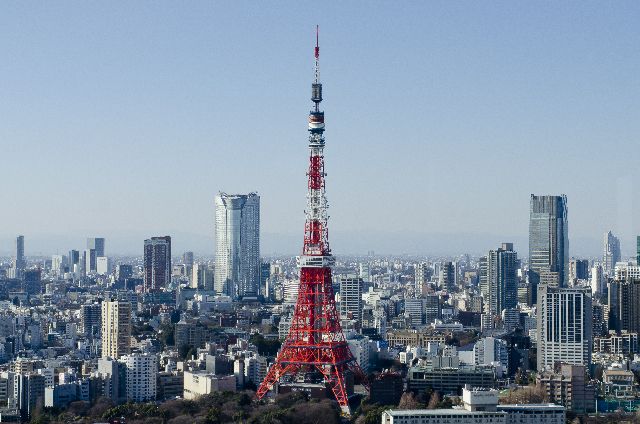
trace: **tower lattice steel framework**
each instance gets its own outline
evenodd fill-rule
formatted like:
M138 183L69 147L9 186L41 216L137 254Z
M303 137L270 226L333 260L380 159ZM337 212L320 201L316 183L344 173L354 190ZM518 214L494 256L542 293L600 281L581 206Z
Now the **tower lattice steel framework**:
M322 84L320 83L318 33L316 28L315 67L315 80L312 86L313 109L309 115L309 148L310 152L308 176L308 188L303 253L297 260L300 271L299 292L289 333L274 363L257 391L257 397L262 398L285 375L294 376L304 372L319 372L333 393L343 412L349 414L349 408L345 374L350 371L355 377L361 378L366 386L366 379L349 348L341 327L335 304L331 268L335 262L329 246L327 222L328 218L327 211L328 203L325 195L324 148L324 112L319 110L319 105L322 100Z

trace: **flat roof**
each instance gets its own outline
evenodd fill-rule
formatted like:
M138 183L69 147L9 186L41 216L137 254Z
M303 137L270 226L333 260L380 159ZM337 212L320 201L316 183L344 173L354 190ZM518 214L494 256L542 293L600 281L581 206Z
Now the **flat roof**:
M564 411L566 407L559 405L553 404L505 404L497 405L497 409L529 409L550 410L557 410Z
M470 411L463 409L433 409L435 410L427 409L403 410L394 410L390 409L384 411L385 413L396 416L417 415L424 415L422 416L431 415L477 415L494 416L498 415L500 416L506 414L506 413L499 411L492 412L484 411Z

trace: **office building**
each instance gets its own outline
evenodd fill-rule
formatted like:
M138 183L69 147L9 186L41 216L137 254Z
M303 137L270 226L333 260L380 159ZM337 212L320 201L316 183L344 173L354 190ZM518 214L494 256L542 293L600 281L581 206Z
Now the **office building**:
M86 249L89 250L94 250L96 253L96 257L105 256L105 239L103 238L87 238L87 242Z
M496 386L496 372L493 367L479 366L468 366L459 364L458 357L434 357L432 365L422 366L410 367L408 371L408 389L414 391L420 391L429 388L439 391L444 394L457 394L460 388L468 384L474 387L481 387L490 388Z
M636 265L639 266L640 266L640 236L637 236L637 240L636 259Z
M513 243L503 243L501 248L489 251L486 261L486 278L481 287L485 312L494 316L500 315L503 310L509 308L516 308L517 302L518 276L517 278L518 263L517 254L513 249Z
M153 237L144 241L144 288L145 292L159 291L168 287L171 282L171 236L164 236L162 237Z
M85 336L89 338L94 336L100 333L102 324L102 305L95 303L97 304L86 304L81 306L81 318L82 330Z
M194 262L194 254L192 251L188 251L183 253L183 263L185 270L185 276L189 279L193 278L192 277L193 268Z
M139 402L155 401L157 389L157 376L158 370L157 359L154 354L146 353L131 353L131 354L123 356L121 360L126 366L126 392L128 401Z
M183 397L187 400L194 400L201 396L211 394L215 392L232 392L236 391L236 379L235 375L216 375L216 374L204 371L184 371L184 390Z
M602 265L597 264L592 267L591 274L591 286L592 294L599 297L603 295L606 291L606 287L607 279L604 275Z
M540 404L510 405L498 404L498 391L491 389L466 387L462 391L463 408L453 409L427 409L389 410L383 411L381 420L382 424L516 424L564 424L566 419L565 407L552 404Z
M196 263L193 265L192 274L190 282L190 287L193 288L208 291L214 291L214 271L209 265Z
M23 271L23 288L24 292L30 295L38 295L42 293L41 269L31 269Z
M620 261L621 257L620 242L618 238L613 235L611 231L604 234L603 247L603 263L604 271L607 276L613 276L615 268L616 263Z
M110 258L104 256L100 256L96 258L96 273L99 275L107 275L111 273L111 263Z
M542 386L546 393L546 398L551 402L565 406L567 410L577 413L586 413L595 411L596 405L596 396L595 387L587 384L586 377L586 367L582 365L561 364L560 373L548 372L538 374L536 381L537 385Z
M32 416L38 404L44 405L45 376L33 372L25 373L20 373L16 372L13 376L13 395L9 406L19 409L23 422L27 422Z
M259 294L260 278L260 198L255 192L247 195L231 195L224 193L219 193L215 199L216 231L216 241L215 288L217 293L224 294L237 298L247 296L255 296Z
M549 369L554 369L557 363L563 363L579 365L589 365L591 361L592 345L592 303L591 292L589 288L560 288L542 284L538 289L537 344L537 368L539 372Z
M451 291L455 289L455 284L456 280L455 275L455 268L453 262L447 261L442 264L439 275L439 285L441 289L445 289Z
M509 355L507 343L505 340L492 337L485 337L477 341L474 345L473 351L474 357L474 363L477 365L491 365L497 362L502 366L505 371L508 369L508 363Z
M629 278L624 281L611 281L609 285L608 299L609 313L609 325L611 330L615 330L619 332L623 331L635 333L640 333L640 308L637 307L640 305L640 279L636 278Z
M59 275L63 272L63 268L65 264L65 257L61 255L52 255L51 258L51 270L54 275Z
M569 263L569 281L571 285L575 285L578 280L588 280L589 276L589 261L585 259L571 259Z
M131 329L131 303L126 301L112 300L106 300L102 302L101 320L102 318L102 358L110 357L116 359L123 355L128 354L130 349Z
M428 283L430 282L433 272L431 268L428 263L422 262L415 265L415 292L416 296L423 295L427 294L428 287Z
M339 288L340 298L339 312L342 319L352 319L361 322L362 316L362 309L363 305L362 296L364 282L361 278L354 276L344 276L340 278L340 284Z
M83 273L86 275L97 272L97 260L96 251L93 249L85 249L83 252L82 262L83 268Z
M183 264L187 266L192 266L194 263L194 254L192 251L188 251L183 253Z
M404 390L404 382L401 373L384 372L370 382L370 399L372 403L376 403L380 405L398 405Z
M532 286L532 298L537 299L535 291L538 284L545 283L562 287L566 287L568 278L569 249L567 207L567 195L555 196L537 196L532 193L530 201L529 246L529 279Z
M71 250L69 251L68 260L69 272L79 272L82 270L78 269L80 266L80 252L77 250Z
M98 364L97 375L101 380L101 395L108 398L117 404L122 403L127 400L127 369L126 364L115 359L109 358L98 358Z
M547 404L533 404L497 405L496 410L507 414L506 420L506 424L562 424L566 423L566 407L552 403Z
M15 247L15 255L13 261L13 267L15 274L15 278L22 278L26 266L26 262L24 254L24 235L20 235L16 238Z
M115 271L115 279L120 282L122 282L126 279L131 278L133 275L133 269L132 265L126 264L120 264L116 266Z
M371 282L371 273L370 264L368 263L360 263L359 266L359 277L363 279L364 282L369 283Z
M437 319L441 318L440 309L440 299L438 295L432 294L424 296L424 308L425 316L424 320L426 324L432 324Z

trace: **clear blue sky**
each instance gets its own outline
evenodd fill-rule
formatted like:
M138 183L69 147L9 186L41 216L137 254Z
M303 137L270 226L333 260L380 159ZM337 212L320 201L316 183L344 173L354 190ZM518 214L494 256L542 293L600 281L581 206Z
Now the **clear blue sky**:
M631 236L640 232L638 176L640 132L640 2L333 2L328 6L318 2L38 2L17 1L0 3L0 128L2 195L0 214L0 252L10 250L10 237L22 232L27 238L27 253L63 251L86 236L105 235L109 252L142 252L142 237L173 234L177 250L212 251L213 197L219 190L234 192L258 191L262 198L263 252L297 252L301 244L305 198L306 132L315 24L320 24L321 68L325 97L330 234L335 252L480 252L511 238L525 255L529 194L568 194L572 254L598 253L603 232L611 228L625 239L623 255L631 255Z

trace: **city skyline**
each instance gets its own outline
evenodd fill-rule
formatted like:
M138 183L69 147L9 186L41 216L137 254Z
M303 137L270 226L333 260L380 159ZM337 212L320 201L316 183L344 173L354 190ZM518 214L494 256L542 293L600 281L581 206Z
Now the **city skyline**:
M329 56L322 76L331 93L329 119L335 147L329 154L328 183L335 187L330 197L332 233L337 253L366 252L354 239L376 251L388 253L482 250L512 239L516 249L524 253L528 221L526 199L529 193L567 194L572 214L572 253L599 255L601 233L611 230L621 238L623 258L631 255L634 235L640 232L633 205L638 203L638 177L631 154L606 162L601 151L621 152L633 146L638 132L635 40L639 39L633 19L636 3L605 10L595 6L543 5L446 5L439 3L365 11L353 5L329 7L318 14L294 3L283 12L248 16L236 5L221 7L198 3L190 11L160 5L151 12L138 4L120 12L97 5L53 9L22 5L2 12L2 34L7 43L8 60L0 72L6 83L0 139L10 141L9 154L30 158L30 178L6 189L12 205L0 214L0 253L12 250L4 241L23 233L31 243L26 252L59 253L68 249L61 237L83 238L98 233L113 241L110 252L136 253L147 234L174 234L178 250L214 251L210 226L215 192L259 192L262 198L263 251L296 254L301 245L297 232L305 220L299 203L305 189L298 181L304 170L296 161L304 152L297 111L304 110L307 95L300 94L312 72L305 59L309 28L319 21ZM166 171L147 180L139 178L156 162L167 163ZM19 161L8 161L6 172L20 175ZM406 205L381 201L399 197L412 198ZM70 197L56 194L56 187L71 187ZM104 200L116 189L120 195L117 203ZM167 192L176 193L175 202L165 203ZM28 71L47 67L47 74Z
M14 138L3 167L18 184L5 184L5 216L0 215L0 421L40 423L199 423L456 424L609 424L638 419L640 406L640 228L632 215L636 194L633 131L640 123L632 118L637 59L629 29L632 5L603 10L591 5L508 3L399 3L372 8L355 5L293 4L278 11L196 1L188 6L157 2L122 6L80 3L78 8L22 3L12 8L6 30L0 5L0 37L7 31L8 59L0 69L8 96L0 105L0 141L7 128ZM330 16L330 24L318 26L299 51L296 33ZM10 254L2 257L3 231L8 231ZM302 61L313 64L312 72L302 72Z

